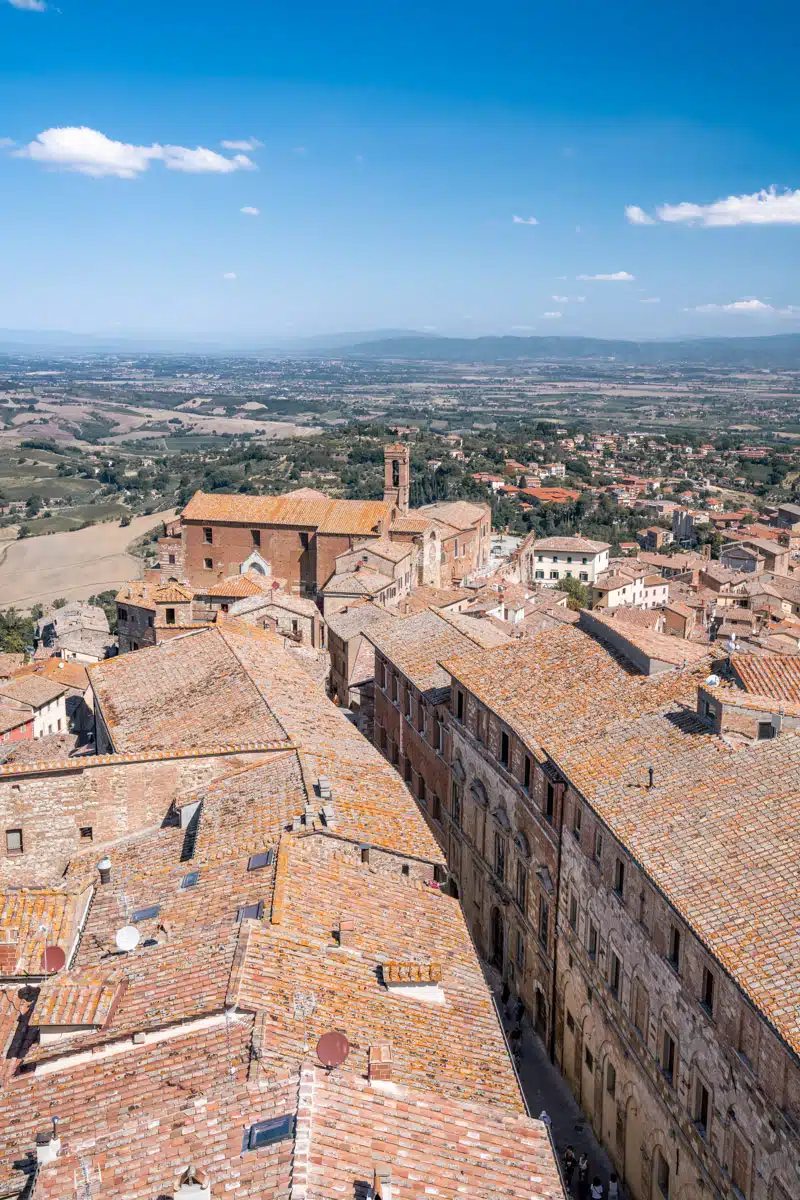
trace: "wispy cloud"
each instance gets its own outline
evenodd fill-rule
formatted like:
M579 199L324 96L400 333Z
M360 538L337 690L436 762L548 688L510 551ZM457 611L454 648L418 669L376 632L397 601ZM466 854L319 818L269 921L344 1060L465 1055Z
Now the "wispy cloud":
M549 319L558 319L562 318L563 314L559 311L547 311L542 314L542 318Z
M0 137L0 149L4 149L12 147L15 143L13 139L6 137Z
M234 151L244 151L242 152L252 151L263 147L263 143L254 137L235 140L223 140L219 143L223 148Z
M298 155L302 155L306 153L306 147L301 145L293 148L293 153Z
M252 216L256 216L260 215L260 209L256 207L252 206L245 206L240 209L241 213Z
M539 224L538 220L533 215L526 218L516 215L514 215L512 219L514 224L529 225L537 225Z
M224 272L222 278L227 281L232 281L236 280L237 276L235 272Z
M12 6L21 10L37 12L42 12L46 10L46 5L43 0L7 0Z
M518 325L511 325L512 332L530 332L534 330L535 326L523 324Z
M660 303L660 298L656 297L650 297L646 298L640 298L640 302L646 304L653 304Z
M565 304L569 302L569 297L566 296L552 295L551 298L554 302L558 303Z
M652 225L657 222L651 217L640 207L636 205L628 205L625 209L625 215L629 223L636 225Z
M637 206L627 206L625 212L628 220L635 224L678 223L709 227L726 227L749 224L800 224L800 189L779 192L774 186L751 194L732 195L708 204L699 204L688 202L662 205L656 209L656 221Z
M191 173L229 173L244 169L255 169L255 165L244 153L227 157L205 147L192 148L154 143L149 146L125 143L111 139L102 133L87 127L61 127L45 130L27 145L14 152L17 157L28 158L46 165L97 177L113 176L131 180L148 169L152 161L160 161L168 169Z
M580 281L620 281L629 282L634 280L635 276L625 271L618 271L618 272L602 274L581 274L575 277Z
M760 314L773 313L777 311L772 305L755 298L747 298L725 304L709 303L696 306L686 310L701 313L727 313Z

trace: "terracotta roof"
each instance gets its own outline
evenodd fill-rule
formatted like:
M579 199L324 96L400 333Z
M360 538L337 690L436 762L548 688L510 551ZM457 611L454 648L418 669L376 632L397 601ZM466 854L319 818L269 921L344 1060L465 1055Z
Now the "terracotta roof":
M420 516L408 516L399 516L394 519L390 526L390 533L410 534L414 535L423 534L432 526L432 522L428 519Z
M56 762L70 757L76 749L78 739L76 734L53 734L34 739L23 739L0 744L0 763L5 764L37 763ZM16 712L17 721L30 719L28 714ZM8 711L9 719L13 714L8 710L0 709L0 713Z
M40 888L0 890L0 975L7 976L39 975L42 970L42 955L46 945L58 945L69 957L93 892L90 885L70 890L60 890Z
M490 511L489 506L484 503L473 503L461 500L454 501L440 501L425 505L416 510L417 514L421 517L448 525L459 531L467 531L471 529L483 519L488 519Z
M395 582L391 577L375 572L369 569L363 569L349 573L333 575L324 586L322 590L324 595L356 595L373 596L383 591Z
M261 692L226 642L218 626L168 640L157 645L95 664L88 669L93 690L116 751L133 751L208 744L219 740L220 730L235 730L239 742L261 742L285 739L285 734Z
M15 678L30 674L49 679L70 688L84 692L90 684L85 664L57 657L52 657L37 663L31 663L15 673Z
M393 542L386 538L380 538L355 544L351 549L343 552L343 554L351 554L361 551L367 552L395 563L400 562L413 553L413 547L409 543Z
M154 594L158 589L159 585L143 581L130 581L122 586L116 597L116 604L129 605L154 611L155 607Z
M740 685L745 691L771 697L775 700L800 703L800 658L775 655L757 655L733 654L730 661L734 674Z
M42 678L37 674L14 677L9 681L0 682L0 703L5 699L9 699L29 705L36 710L55 700L67 690L65 685L48 678Z
M620 633L631 645L651 659L678 667L694 665L708 658L710 649L706 646L650 630L637 628L633 623L624 624L621 630L619 621L607 610L597 609L591 612L590 619L608 629Z
M474 649L482 644L471 632L469 636L454 621L452 616L430 608L427 612L401 618L391 624L368 630L365 637L422 693L449 687L449 677L440 665L441 660ZM472 626L480 626L484 636L499 637L504 643L508 639L475 618L462 618Z
M573 537L555 537L533 539L532 546L533 551L548 551L584 554L597 554L610 549L610 544L586 538L577 536Z
M43 986L37 998L30 1016L30 1024L35 1027L46 1026L87 1026L102 1027L109 1021L116 1002L120 997L122 986L120 982L109 983L101 978L89 978L71 974L63 979Z
M372 627L385 624L399 619L396 610L377 605L369 601L356 600L352 605L331 614L326 619L328 630L345 642Z
M6 678L16 673L24 665L24 654L20 653L16 653L0 652L0 678Z
M158 604L186 603L193 599L193 590L173 582L158 588L153 594L153 600Z
M200 522L204 521L251 525L297 526L316 530L321 534L370 535L383 522L388 524L391 506L381 501L375 501L307 498L289 495L277 496L254 496L242 494L207 494L197 491L181 513L184 521Z
M420 612L432 608L448 608L463 602L472 600L474 596L472 590L460 588L436 588L428 586L420 586L414 588L401 602L403 612Z
M264 598L270 586L270 580L265 578L263 586L245 573L229 577L209 586L198 589L198 595L217 597L246 598L256 596Z
M18 708L7 707L0 703L0 732L7 732L33 721L33 713L29 711Z

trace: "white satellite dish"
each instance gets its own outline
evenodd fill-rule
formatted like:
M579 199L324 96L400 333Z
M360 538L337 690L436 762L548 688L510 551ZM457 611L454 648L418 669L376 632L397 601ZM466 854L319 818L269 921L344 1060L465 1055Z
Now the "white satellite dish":
M129 952L135 949L140 940L140 933L136 927L129 925L123 927L117 931L115 941L118 949L124 952Z
M718 686L721 682L721 677L715 673L711 673L704 681L706 685L710 687L714 687Z

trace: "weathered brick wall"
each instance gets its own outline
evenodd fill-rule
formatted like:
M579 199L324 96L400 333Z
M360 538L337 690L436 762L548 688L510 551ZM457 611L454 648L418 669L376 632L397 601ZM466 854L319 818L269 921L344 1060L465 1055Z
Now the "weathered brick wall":
M730 1175L736 1139L748 1165L747 1200L772 1200L778 1179L788 1195L800 1195L800 1079L797 1062L661 897L605 828L599 863L593 857L597 824L590 810L571 794L563 843L559 929L556 1037L557 1061L635 1199L650 1200L659 1154L670 1168L670 1196L734 1195ZM665 1029L676 1040L676 1070L671 1084L661 1069ZM706 1087L710 1097L708 1129L704 1136L696 1124L698 1082ZM700 1004L704 966L713 970L716 985L712 1016ZM677 972L666 960L670 927L675 923L681 931L681 959ZM614 859L625 861L624 903L613 892ZM612 952L622 965L617 996L610 986ZM582 810L580 837L573 835L572 807L577 802ZM590 954L590 923L597 932L596 953ZM741 1057L746 1045L752 1066Z
M118 631L119 653L126 653L134 649L157 644L154 626L155 615L153 611L128 604L117 605L118 617ZM120 615L125 612L125 619Z
M187 795L210 780L265 758L263 752L224 753L212 753L180 757L118 756L109 761L107 757L54 767L16 769L11 765L0 770L0 858L6 871L11 868L44 881L60 874L71 855L90 844L98 844L163 823L175 798ZM24 855L5 857L5 829L23 829ZM81 837L80 829L91 828L91 839Z
M219 577L237 573L240 566L256 548L266 561L270 562L273 576L286 580L290 587L302 583L310 586L316 582L316 562L314 530L306 530L308 546L304 548L300 529L252 526L260 532L260 546L256 547L252 538L251 527L220 523L208 523L213 530L213 541L210 546L203 541L204 524L185 523L183 531L186 560L186 571L190 582L198 587L213 584ZM204 567L205 558L211 558L213 566L210 570Z

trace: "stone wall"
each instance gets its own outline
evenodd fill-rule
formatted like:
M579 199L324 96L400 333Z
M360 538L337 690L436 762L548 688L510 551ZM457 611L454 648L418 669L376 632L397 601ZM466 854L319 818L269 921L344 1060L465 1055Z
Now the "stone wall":
M635 1200L657 1197L659 1172L669 1171L669 1197L682 1200L703 1196L743 1196L748 1200L800 1195L800 1070L796 1059L666 903L622 847L579 798L570 793L563 844L557 963L556 1060ZM710 971L714 982L711 1008L703 1005L705 971ZM669 961L672 928L680 933L677 965ZM674 1039L674 1069L669 1076L664 1034ZM615 891L617 861L625 864L622 896ZM706 1124L702 1125L701 1087L708 1095ZM574 834L576 809L581 810L579 835Z
M70 857L78 850L161 824L166 819L174 799L188 794L217 777L263 760L266 752L248 750L227 752L217 749L179 754L106 755L54 764L26 766L10 764L0 768L0 862L6 880L10 870L45 881L60 875ZM6 856L5 829L22 829L24 855Z

